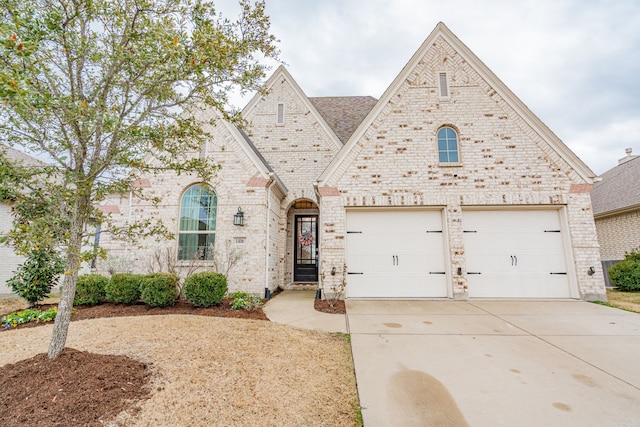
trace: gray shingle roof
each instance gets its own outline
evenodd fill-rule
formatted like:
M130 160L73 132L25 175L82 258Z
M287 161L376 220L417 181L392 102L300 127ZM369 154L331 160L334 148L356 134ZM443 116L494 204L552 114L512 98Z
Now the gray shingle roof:
M284 191L289 191L288 190L284 183L280 179L275 172L269 163L255 145L250 138L243 129L236 127L243 138L247 144L257 156L263 164L264 164L268 171L274 173L281 185Z
M346 142L377 102L377 99L370 96L345 96L343 97L310 97L309 100L331 128L343 144Z
M636 157L621 164L609 170L602 175L602 181L595 183L592 189L591 194L593 210L595 216L635 207L640 208L640 157Z

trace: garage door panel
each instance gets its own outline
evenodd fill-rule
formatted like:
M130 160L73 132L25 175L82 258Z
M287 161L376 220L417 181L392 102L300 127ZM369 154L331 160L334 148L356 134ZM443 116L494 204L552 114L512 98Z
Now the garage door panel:
M398 297L402 298L423 297L447 297L447 282L445 273L445 262L441 212L437 211L388 209L375 211L347 211L347 272L363 274L347 274L347 297Z
M468 292L470 297L513 298L541 297L550 298L565 298L570 296L567 266L558 210L477 210L463 210L463 219L464 237Z
M521 275L515 280L511 275L503 273L485 274L474 276L472 283L469 287L469 297L474 298L567 298L566 285L566 277L547 274L540 272L535 273L526 273Z

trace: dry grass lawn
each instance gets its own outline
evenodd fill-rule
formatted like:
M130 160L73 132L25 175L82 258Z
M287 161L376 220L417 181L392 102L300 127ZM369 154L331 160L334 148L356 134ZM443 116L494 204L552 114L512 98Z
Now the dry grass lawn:
M620 291L613 289L607 289L608 305L614 307L619 308L638 313L640 313L640 292L626 292Z
M25 309L28 307L28 303L24 299L17 297L13 298L0 298L0 316L18 310ZM59 301L59 294L52 294L50 297L41 302L41 304L57 304Z
M96 353L124 355L153 365L152 398L143 402L137 415L120 413L115 425L140 426L358 426L358 400L349 343L343 335L303 330L270 322L185 315L163 315L84 320L71 323L67 347ZM0 333L0 366L22 360L46 351L53 325L7 331ZM0 312L10 311L0 305Z

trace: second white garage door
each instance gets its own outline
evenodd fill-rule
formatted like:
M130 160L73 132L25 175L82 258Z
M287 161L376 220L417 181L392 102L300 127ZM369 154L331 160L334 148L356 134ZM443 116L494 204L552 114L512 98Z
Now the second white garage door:
M569 277L562 229L558 210L463 210L463 223L467 281L469 297L510 298L571 298Z
M362 210L364 211L347 211L347 297L389 297L394 298L435 297L447 297L447 284L445 268L444 245L441 211L429 210Z

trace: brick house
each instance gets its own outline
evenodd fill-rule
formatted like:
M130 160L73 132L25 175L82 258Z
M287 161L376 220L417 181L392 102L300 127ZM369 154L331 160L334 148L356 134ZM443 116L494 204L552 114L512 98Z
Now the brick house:
M601 175L602 180L594 184L591 194L593 209L603 267L606 271L614 264L623 259L626 253L640 248L640 189L637 185L640 181L640 156L632 154L632 148L627 148L625 157L621 158L618 165ZM608 274L605 274L606 282L609 286Z
M163 197L163 204L156 208L126 194L103 202L102 208L123 223L134 217L156 216L175 227L177 240L162 243L146 242L134 248L103 235L101 244L114 256L126 258L136 270L144 270L158 250L174 251L177 266L186 268L194 262L210 269L217 256L221 265L233 258L238 262L228 273L230 289L259 293L264 290L313 283L327 290L346 282L346 297L521 298L557 298L606 299L590 196L595 174L542 123L444 24L439 23L378 101L370 97L308 97L282 65L266 82L267 95L257 94L242 111L250 125L244 132L222 121L210 130L214 137L198 155L210 155L222 165L214 180L203 184L186 175L153 176L139 182L150 193ZM233 225L239 210L243 213L243 226Z

